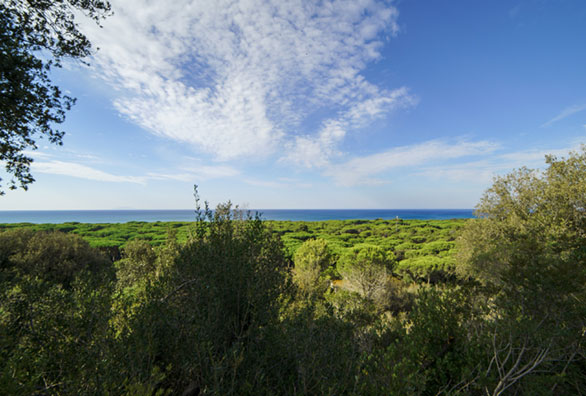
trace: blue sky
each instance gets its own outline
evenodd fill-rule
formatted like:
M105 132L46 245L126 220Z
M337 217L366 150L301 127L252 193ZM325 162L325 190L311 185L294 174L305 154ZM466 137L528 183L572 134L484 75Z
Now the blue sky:
M1 200L0 209L174 209L193 208L192 185L198 183L201 196L213 204L229 200L250 208L473 208L494 176L524 165L535 168L543 166L545 153L562 156L586 143L586 2L581 0L461 1L295 0L189 1L164 1L112 0L114 15L103 22L102 30L84 21L81 28L100 49L86 66L71 63L54 74L54 81L79 100L62 127L67 133L61 148L40 140L40 149L33 153L35 182L28 191L8 192Z

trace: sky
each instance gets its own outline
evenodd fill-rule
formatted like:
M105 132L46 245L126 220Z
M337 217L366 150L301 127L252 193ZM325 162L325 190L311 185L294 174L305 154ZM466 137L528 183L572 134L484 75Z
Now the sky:
M476 1L372 0L200 0L112 0L113 15L103 21L102 28L79 17L82 30L98 49L86 65L72 61L53 73L53 81L78 100L61 127L66 133L62 147L40 140L32 168L36 182L26 191L10 191L0 199L0 210L155 209L193 209L193 185L197 183L201 197L213 205L230 200L248 209L305 208L387 208L391 209L473 208L494 178L521 166L543 168L545 154L564 156L586 141L586 2L579 0Z

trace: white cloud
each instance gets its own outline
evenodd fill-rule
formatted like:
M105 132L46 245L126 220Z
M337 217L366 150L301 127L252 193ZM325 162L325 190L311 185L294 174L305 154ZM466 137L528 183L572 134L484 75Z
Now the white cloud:
M556 116L550 120L545 123L540 126L542 127L546 127L550 126L554 123L564 119L576 113L586 110L586 104L582 104L584 105L577 105L571 106L563 110Z
M445 161L465 157L483 155L490 153L497 149L498 145L487 141L450 143L438 140L434 140L415 145L398 147L384 152L362 157L356 157L344 163L332 165L325 170L324 174L333 178L336 184L346 186L386 183L381 179L372 177L397 168L409 168L413 169L430 163L434 161Z
M435 179L440 179L458 182L489 185L495 176L505 174L521 167L526 167L535 169L544 168L546 155L553 155L559 157L567 156L570 151L577 151L580 145L573 145L573 146L560 149L531 149L489 156L479 161L473 161L455 164L441 164L424 168L421 172L415 174L428 177Z
M330 160L342 154L336 149L349 130L366 126L372 120L378 118L399 107L407 107L416 103L416 98L409 94L407 89L403 87L390 92L383 96L372 98L356 103L337 119L330 119L325 121L317 136L308 135L295 137L293 141L289 143L286 150L287 154L282 160L309 168L316 167L324 167L330 165Z
M148 178L154 180L172 180L183 181L193 183L198 183L211 179L231 177L239 175L239 171L229 166L220 165L212 166L203 165L192 168L181 168L171 173L167 172L165 173L149 172L147 175Z
M328 165L331 158L340 154L337 150L337 146L347 134L343 123L336 121L328 120L316 137L308 135L302 136L297 136L293 142L289 143L286 150L287 154L281 161L290 162L307 168L318 167L323 167Z
M366 81L361 72L369 62L379 59L383 34L397 34L397 10L385 0L327 0L320 2L309 0L254 0L202 2L187 0L166 1L118 0L111 3L116 14L104 21L102 30L89 24L84 27L91 41L101 48L95 59L98 73L117 89L115 105L119 112L154 134L190 144L223 160L244 156L261 157L271 155L284 141L297 145L296 137L302 129L300 145L317 139L318 151L344 137L328 135L324 130L315 132L302 130L303 121L319 110L348 114L341 128L353 128L363 120L383 115L395 101L396 91L389 92ZM329 129L327 120L323 129Z
M212 179L232 177L240 174L239 171L229 166L221 165L210 166L206 165L198 166L192 168L184 167L172 171L164 172L150 172L142 176L123 176L111 174L79 163L54 160L41 162L33 162L32 167L33 172L74 177L78 178L105 182L128 183L145 184L150 180L172 180L196 183Z
M32 150L25 150L24 149L23 154L34 159L36 158L39 159L47 159L51 157L52 157L52 155L48 153L40 151Z
M123 176L115 175L80 164L76 163L60 161L54 160L55 161L39 162L34 162L31 167L33 172L58 175L62 175L84 179L106 182L127 183L145 184L145 177Z
M287 184L277 182L262 180L255 179L249 178L242 180L247 184L257 187L267 188L274 189L282 189L287 187Z
M570 151L575 151L579 150L580 146L579 144L574 144L573 146L560 149L531 149L510 153L500 155L499 157L504 164L506 164L509 169L517 168L523 166L529 167L530 168L543 166L545 163L545 158L547 155L551 155L559 157L567 156Z
M289 178L284 178L282 177L277 179L279 181L262 180L254 178L246 178L242 180L244 182L250 185L258 187L277 189L289 189L293 188L295 189L302 188L304 189L313 187L310 183L303 182L297 179Z
M435 180L442 180L448 182L465 182L472 185L476 184L487 185L491 182L495 175L504 171L513 169L497 158L493 158L455 164L439 164L435 166L423 167L420 172L415 172L415 176L421 176Z

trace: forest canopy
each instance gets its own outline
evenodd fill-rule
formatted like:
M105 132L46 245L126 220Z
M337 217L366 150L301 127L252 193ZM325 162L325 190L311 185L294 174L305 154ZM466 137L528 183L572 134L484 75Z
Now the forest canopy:
M563 158L548 157L545 171L521 169L496 179L478 205L478 218L442 230L442 221L414 223L392 221L321 223L273 223L234 210L228 202L213 211L198 208L198 219L180 239L176 228L169 227L164 243L135 239L121 246L121 257L107 256L72 232L38 231L15 227L0 233L0 387L9 394L222 395L296 394L317 395L428 395L581 394L586 390L586 353L584 342L586 310L584 216L586 185L586 149ZM336 233L338 238L327 239L328 233L317 234L318 229ZM445 240L429 241L434 234L448 236ZM445 266L436 265L440 259L447 259Z

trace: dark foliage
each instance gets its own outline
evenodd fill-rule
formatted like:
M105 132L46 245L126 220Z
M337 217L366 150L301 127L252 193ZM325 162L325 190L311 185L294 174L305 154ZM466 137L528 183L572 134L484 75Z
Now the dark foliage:
M91 43L78 29L74 19L75 12L80 11L97 22L110 12L110 7L107 1L95 0L5 0L0 3L0 161L5 162L5 172L12 177L8 183L8 189L15 189L20 187L26 190L28 185L35 181L29 169L33 160L25 151L37 149L36 139L43 136L51 143L61 145L64 132L55 128L55 124L60 124L65 120L65 112L75 103L75 99L62 93L60 89L50 81L50 72L52 67L60 67L64 58L82 59L91 53ZM4 194L2 183L0 185L0 194Z
M214 211L198 208L198 220L185 231L182 224L150 225L48 225L0 232L0 389L8 394L215 395L540 395L585 393L586 354L584 346L585 306L584 227L585 154L572 154L567 160L548 159L551 167L538 179L525 169L497 180L480 204L484 218L466 223L458 243L460 256L453 255L456 226L447 222L370 222L268 223L233 209L229 203ZM125 241L120 259L113 263L81 239L77 234L91 232ZM160 234L167 229L165 241L159 236L140 241L136 236ZM60 227L69 234L46 230ZM293 245L283 247L281 236Z

